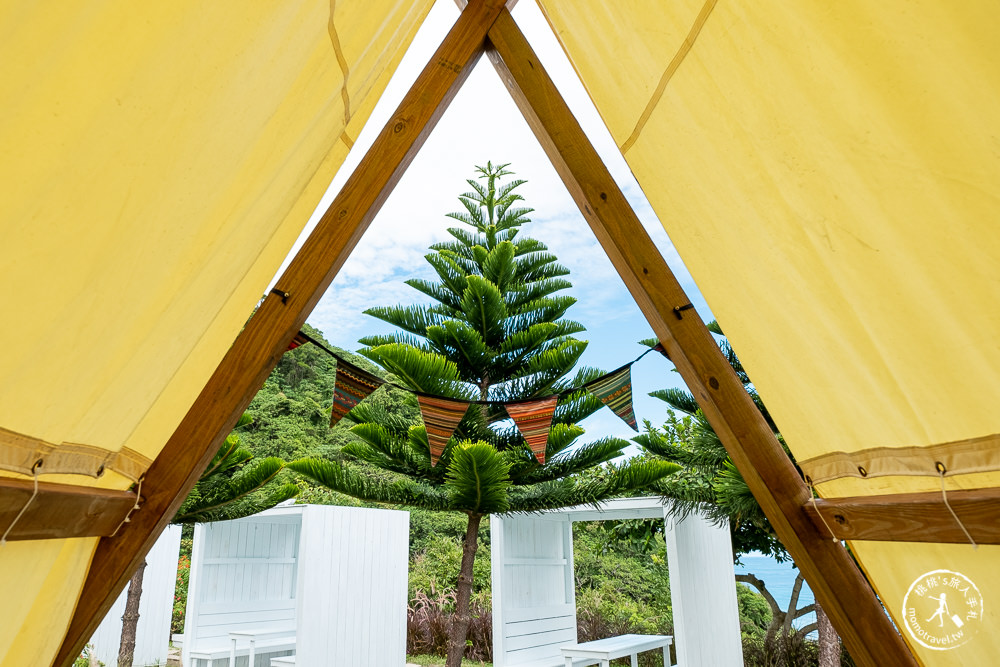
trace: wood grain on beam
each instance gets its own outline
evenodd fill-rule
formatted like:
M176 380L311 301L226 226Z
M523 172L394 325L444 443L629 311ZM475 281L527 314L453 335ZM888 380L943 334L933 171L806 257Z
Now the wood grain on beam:
M491 60L598 239L751 488L784 545L788 549L859 665L881 666L898 665L912 666L917 664L845 549L820 533L801 509L810 493L699 317L689 307L689 300L510 15L505 11L490 30Z
M485 34L503 7L503 0L473 0L460 16L350 178L278 282L277 289L288 295L284 298L271 294L253 315L147 473L144 489L145 505L115 538L100 540L76 610L54 665L69 667L80 651L214 454L267 377L330 283L482 54Z
M135 505L136 495L131 492L40 482L35 495L32 480L0 478L0 534L14 523L6 537L7 541L111 536ZM16 518L23 508L25 513Z
M961 527L946 505L941 493L937 492L829 499L816 499L814 507L812 502L806 503L803 508L819 532L833 535L842 540L858 540L945 543L969 543L969 537L962 529L962 525L977 544L1000 544L1000 489L989 489L949 491L947 495L948 503L962 522Z

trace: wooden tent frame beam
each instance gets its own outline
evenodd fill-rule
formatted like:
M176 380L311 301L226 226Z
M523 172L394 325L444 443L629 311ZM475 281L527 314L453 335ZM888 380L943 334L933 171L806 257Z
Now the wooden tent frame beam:
M803 509L818 530L828 536L831 532L839 540L893 541L935 543L969 543L971 537L976 544L1000 544L1000 488L947 491L947 505L941 493L937 492L820 499L804 504Z
M7 530L7 541L110 536L119 528L135 506L137 498L133 492L45 482L38 482L37 489L31 480L8 478L0 478L0 532Z
M750 487L785 547L793 557L857 664L875 667L917 664L868 584L846 550L817 529L801 509L811 494L700 318L692 311L687 297L508 11L504 11L489 31L490 58L524 116L596 236Z
M101 538L72 618L54 664L63 667L70 666L199 477L309 315L483 53L485 34L503 7L503 0L473 0L464 10L362 160L278 282L276 288L257 309L146 474L144 506L115 538Z

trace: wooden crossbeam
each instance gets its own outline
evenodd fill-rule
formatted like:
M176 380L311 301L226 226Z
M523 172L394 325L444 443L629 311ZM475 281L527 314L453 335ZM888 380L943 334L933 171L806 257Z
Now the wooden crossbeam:
M69 667L198 478L309 315L482 54L487 31L503 7L503 0L473 0L464 10L363 159L278 282L277 289L288 296L269 295L253 315L147 473L144 491L147 497L144 506L116 537L100 540L73 617L54 664Z
M133 492L41 482L37 484L37 493L31 480L0 478L0 533L11 528L5 537L9 541L111 536L135 506L136 496Z
M941 493L937 492L828 499L816 499L814 508L812 501L802 507L818 531L836 536L839 540L860 540L945 543L969 543L969 536L978 544L1000 544L1000 488L948 491L947 496L948 503L958 519L949 510Z
M847 551L820 532L801 510L810 493L699 317L687 309L690 301L661 256L509 13L505 11L489 31L492 62L601 244L738 467L770 521L844 641L856 663L870 667L917 664Z

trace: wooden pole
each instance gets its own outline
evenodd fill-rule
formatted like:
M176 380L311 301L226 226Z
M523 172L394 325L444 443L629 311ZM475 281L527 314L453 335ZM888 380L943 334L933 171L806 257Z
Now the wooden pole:
M690 302L509 13L503 12L489 32L492 62L598 239L747 482L778 535L804 575L859 666L884 667L891 665L914 666L915 660L846 550L816 529L802 509L810 493L699 317L689 308Z
M276 292L267 297L245 327L147 473L143 488L145 504L115 538L104 538L99 543L70 625L54 664L69 667L215 453L308 316L482 54L485 34L503 7L503 0L473 0L465 9L338 196L278 282Z

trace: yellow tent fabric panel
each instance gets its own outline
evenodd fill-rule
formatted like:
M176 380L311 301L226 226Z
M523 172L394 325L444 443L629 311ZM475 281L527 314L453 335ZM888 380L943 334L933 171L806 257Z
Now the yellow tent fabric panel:
M1000 53L994 45L995 3L879 2L671 2L644 9L642 4L545 0L541 3L619 145L629 140L650 105L652 110L625 156L726 332L732 338L766 402L800 460L830 451L937 443L1000 433L1000 412L992 407L1000 387L1000 312L994 307L999 285L1000 234L996 233L1000 122ZM656 101L653 94L707 6L708 18Z
M0 548L0 586L4 592L3 621L0 625L0 665L12 667L49 667L66 631L97 542L97 538L24 542L9 542Z
M133 451L132 461L155 458L238 333L341 164L431 4L430 0L305 0L244 3L88 1L15 0L0 7L0 144L2 148L0 209L0 274L4 279L0 345L0 442L28 442L69 451ZM50 664L73 611L95 540L53 541L0 546L6 606L0 617L0 664L19 667ZM80 475L52 475L45 480L126 488L132 481L111 471L99 480Z
M78 443L116 450L126 445L152 459L183 415L246 318L329 183L430 3L339 2L331 24L330 1L270 2L237 9L225 4L192 2L8 3L0 17L0 56L7 65L0 76L4 196L0 203L4 240L0 263L5 280L4 311L9 314L0 335L0 427L46 441Z
M539 0L546 15L642 187L756 385L797 459L883 447L924 447L1000 435L1000 344L1000 232L1000 114L1000 54L994 42L1000 7L984 0L961 3L909 0L827 2L688 0L660 3ZM997 551L931 545L860 545L857 552L898 625L902 581L918 569L973 569L968 575L984 582ZM927 456L925 477L841 478L818 486L824 497L940 490L933 459ZM987 663L1000 649L997 619L992 615L974 641L950 651L924 649L907 637L927 664ZM999 473L975 464L975 473L951 478L949 488L997 487Z
M1000 639L995 631L1000 624L997 602L1000 598L1000 579L996 575L1000 546L984 546L974 549L971 545L852 542L851 546L885 606L892 614L902 634L923 664L946 667L993 663L1000 650ZM944 613L935 618L941 593L945 593ZM925 582L937 578L936 585L930 586Z

